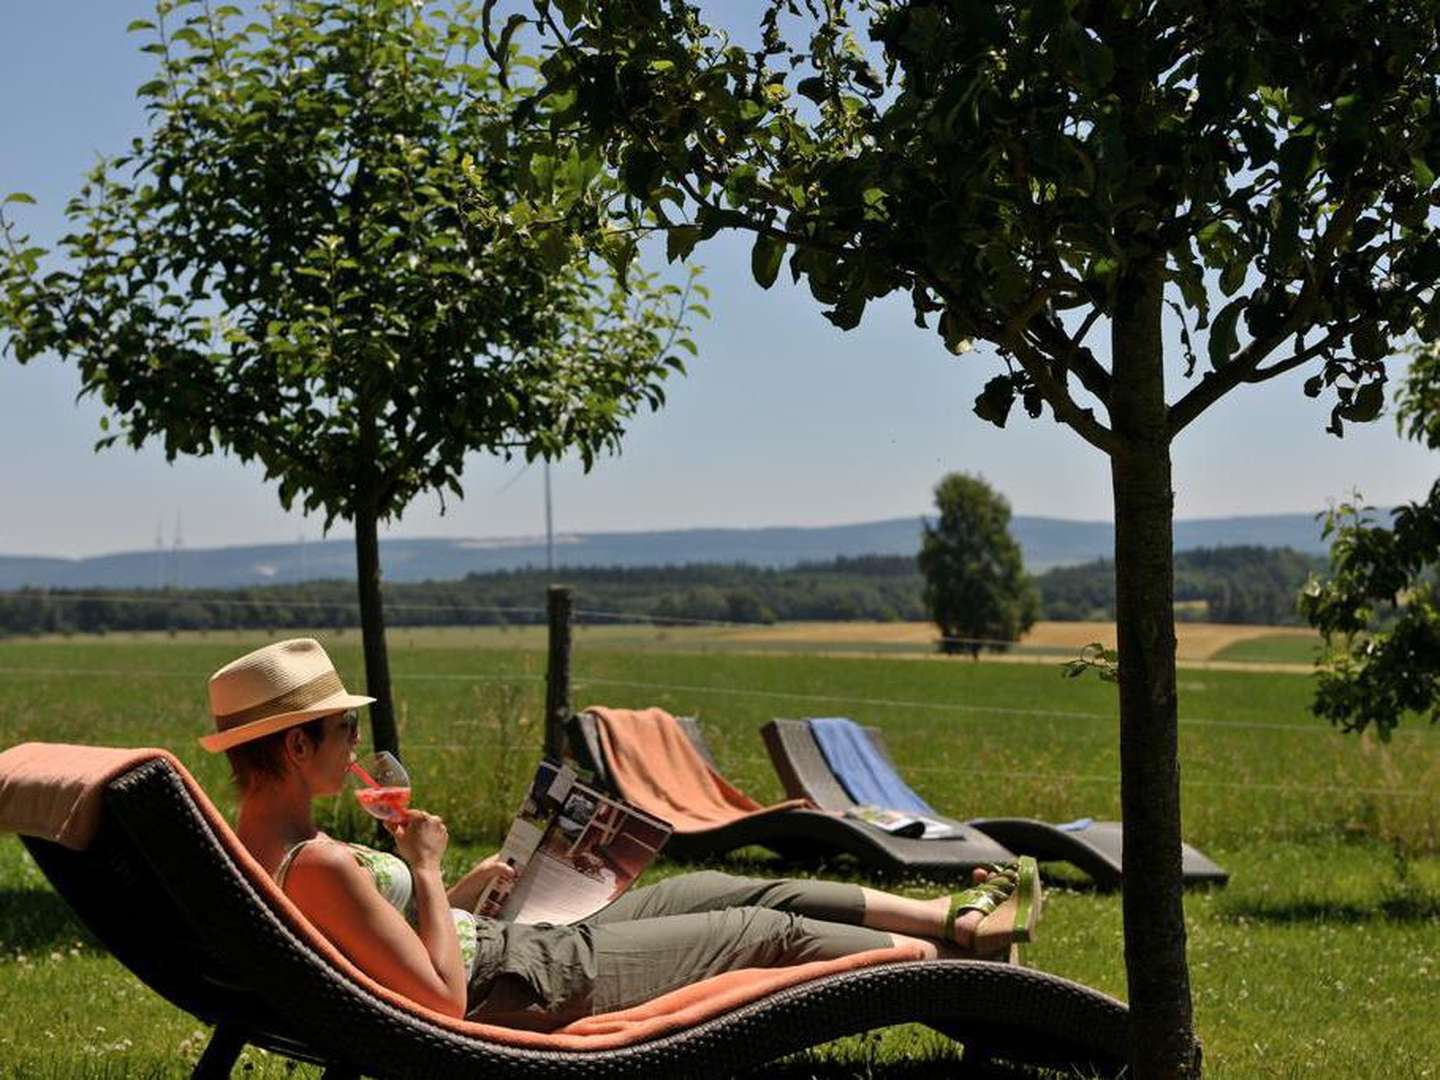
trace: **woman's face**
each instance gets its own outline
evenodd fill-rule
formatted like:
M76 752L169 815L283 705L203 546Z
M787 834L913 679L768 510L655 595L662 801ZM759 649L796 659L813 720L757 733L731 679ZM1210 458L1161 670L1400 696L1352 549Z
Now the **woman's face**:
M334 795L342 789L350 761L354 758L353 749L358 739L358 715L354 709L323 717L324 726L322 738L315 748L311 763L310 778L313 795Z

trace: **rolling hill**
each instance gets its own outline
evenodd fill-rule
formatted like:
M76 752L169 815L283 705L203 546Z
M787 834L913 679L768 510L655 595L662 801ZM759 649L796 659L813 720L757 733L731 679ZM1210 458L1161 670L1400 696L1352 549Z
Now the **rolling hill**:
M0 588L136 588L164 586L222 588L354 577L354 547L348 538L302 544L237 546L169 552L138 551L75 559L0 555ZM829 560L842 556L912 554L918 550L921 517L821 527L712 528L645 532L572 533L555 537L556 566L660 566L693 563L738 563L774 567ZM393 582L454 580L473 573L546 565L544 537L479 539L453 538L381 540L385 578ZM1176 521L1176 550L1238 545L1293 548L1306 553L1324 553L1318 521L1306 513ZM1017 515L1011 525L1031 572L1110 556L1113 540L1111 523Z

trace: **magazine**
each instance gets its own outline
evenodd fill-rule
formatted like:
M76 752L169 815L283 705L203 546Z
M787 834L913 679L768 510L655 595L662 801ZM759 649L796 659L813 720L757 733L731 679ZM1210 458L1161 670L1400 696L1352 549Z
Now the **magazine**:
M516 870L515 878L493 884L481 897L474 911L477 915L520 923L570 924L589 917L621 895L655 857L671 833L671 825L582 782L571 766L542 760L498 855Z
M870 805L857 805L846 809L845 815L863 821L890 834L908 838L941 839L953 836L955 832L953 826L922 815L911 814Z

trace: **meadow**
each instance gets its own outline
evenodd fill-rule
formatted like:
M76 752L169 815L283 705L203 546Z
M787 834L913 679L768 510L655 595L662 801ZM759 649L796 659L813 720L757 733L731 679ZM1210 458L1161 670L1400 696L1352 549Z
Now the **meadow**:
M1233 872L1228 888L1187 893L1192 988L1210 1076L1219 1077L1440 1077L1440 1040L1432 1020L1440 962L1440 733L1409 717L1390 744L1336 734L1306 711L1313 682L1304 670L1181 668L1180 677L1185 836ZM1031 663L919 662L872 647L869 655L739 642L655 628L580 629L575 646L575 704L656 705L699 717L724 771L742 788L765 801L782 795L756 731L773 716L844 715L883 727L893 754L920 794L954 817L1023 813L1052 820L1118 817L1115 690L1097 679L1064 680L1055 661L1038 654ZM12 836L0 839L0 1076L166 1077L187 1075L209 1035L202 1025L162 1001L106 955L71 917ZM452 832L451 870L493 849L539 753L544 654L539 632L487 630L397 631L391 644L403 753L416 779L416 802L445 815ZM223 762L203 753L193 740L206 729L204 677L263 636L213 635L0 641L0 748L26 739L169 747L180 755L225 812L234 808ZM1045 923L1025 962L1124 995L1120 901L1063 867L1051 867ZM1015 1074L964 1065L944 1039L925 1028L899 1027L877 1036L842 1040L765 1075L836 1077ZM362 683L358 634L323 637L348 682ZM312 1076L315 1071L251 1050L243 1076ZM321 826L342 835L365 828L343 796L321 808ZM749 851L737 863L746 872L798 872ZM858 879L853 866L837 863L797 871ZM911 880L901 886L923 896L939 886Z

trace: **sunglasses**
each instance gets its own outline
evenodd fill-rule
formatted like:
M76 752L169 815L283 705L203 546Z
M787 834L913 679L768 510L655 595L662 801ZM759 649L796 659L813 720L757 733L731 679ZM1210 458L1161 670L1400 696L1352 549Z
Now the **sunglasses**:
M347 739L351 742L357 741L359 728L359 715L357 710L349 709L339 714L343 724Z

